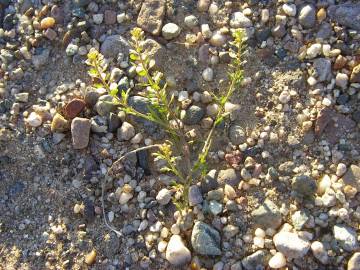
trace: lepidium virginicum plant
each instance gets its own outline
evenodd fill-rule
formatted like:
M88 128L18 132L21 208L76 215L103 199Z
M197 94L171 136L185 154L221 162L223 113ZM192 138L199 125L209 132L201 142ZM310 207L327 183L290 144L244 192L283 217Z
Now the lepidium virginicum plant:
M243 77L242 60L245 48L244 37L244 32L240 30L236 30L232 33L233 39L231 43L230 55L232 60L228 67L228 76L229 82L228 86L224 92L220 97L213 94L214 99L218 106L218 110L212 126L204 138L203 143L199 151L187 136L180 118L180 105L170 92L164 78L162 73L154 69L154 61L150 56L143 46L145 38L144 32L139 28L134 28L131 32L131 48L129 57L141 82L139 86L143 88L143 96L148 99L147 113L143 113L136 110L128 104L131 89L119 92L118 88L116 83L110 80L110 74L107 70L108 66L103 56L97 51L93 49L89 52L87 62L90 67L89 74L94 80L94 87L101 87L106 89L109 94L113 97L113 102L117 105L127 114L142 118L155 123L162 127L168 135L168 138L158 145L158 151L152 154L157 159L165 160L166 164L161 170L163 172L173 174L175 180L172 184L178 196L173 200L178 208L183 209L188 206L188 191L190 186L194 183L201 181L208 171L207 164L207 159L213 140L216 128L226 117L225 108L225 104L236 90L239 90Z

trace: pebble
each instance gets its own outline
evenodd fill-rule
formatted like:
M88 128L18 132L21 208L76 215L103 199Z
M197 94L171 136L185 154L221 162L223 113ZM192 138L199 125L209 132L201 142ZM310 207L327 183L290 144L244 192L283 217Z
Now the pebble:
M316 21L316 12L315 8L311 5L308 4L301 8L298 19L299 19L299 23L306 28L310 28L314 26Z
M280 232L274 235L273 240L275 246L277 250L281 252L287 258L291 259L304 257L307 253L310 247L310 242L301 238L295 233L294 233L283 231Z
M66 131L69 130L69 121L64 118L63 116L58 113L54 115L51 125L51 131L54 133L61 133Z
M117 129L117 139L120 141L127 141L134 137L135 135L135 129L131 124L127 122L123 122L120 128Z
M252 25L252 21L248 18L241 12L236 12L231 15L230 24L230 26L233 28L244 28L251 27Z
M71 127L72 141L74 149L81 149L86 148L89 142L89 141L90 130L91 124L89 119L76 117L77 118L74 118L71 124Z
M307 57L308 59L312 59L319 55L321 52L321 44L317 43L313 44L308 48L306 54L307 52Z
M225 36L219 31L215 31L212 35L209 41L209 43L213 46L219 47L223 46L226 42L227 41ZM212 79L211 77L210 82ZM205 77L204 80L206 80Z
M274 256L271 257L268 264L270 268L278 269L286 266L286 259L284 255L280 252L276 252Z
M342 87L340 88L345 89L347 87L349 79L348 75L344 73L338 73L336 76L335 82L337 86Z
M173 23L168 23L164 25L162 29L162 34L165 39L170 40L175 38L180 35L181 30L179 26L177 24Z
M43 19L42 19L40 23L40 25L41 29L45 29L52 28L55 24L55 19L51 17L47 17Z
M209 8L210 2L212 1L208 0L198 0L197 7L198 11L203 12L207 12Z
M214 76L214 72L212 68L209 67L207 68L202 72L202 76L205 81L209 82L213 80Z
M267 199L266 199L262 205L256 209L252 211L251 215L256 225L257 225L263 228L263 229L270 228L276 229L277 228L281 225L282 221L282 217L279 209L271 200Z
M103 22L104 16L104 14L94 14L93 16L93 20L95 24L99 25Z
M180 266L189 263L191 260L191 254L188 248L185 246L183 241L179 235L172 235L167 245L166 252L166 258L172 265L176 266Z
M64 109L64 113L66 117L71 119L74 118L80 114L85 107L86 105L85 101L82 99L74 98L76 99L73 99L66 105Z
M326 250L325 249L324 245L320 242L318 241L314 241L311 245L311 249L315 258L319 260L322 264L328 264L329 260L329 258Z
M192 15L188 15L190 16L186 16L184 19L184 22L187 27L192 28L198 25L199 22L196 16Z
M85 256L85 262L87 265L91 265L95 263L96 261L96 257L97 255L96 250L93 250Z
M293 17L296 15L297 11L296 5L294 4L284 4L282 7L283 10L286 15Z
M35 112L31 112L27 119L26 120L27 123L32 127L39 127L42 123L42 119L40 115L39 115Z
M193 185L189 187L188 196L189 204L190 206L194 206L203 202L203 198L199 188L197 185Z
M165 188L163 189L161 189L158 193L156 197L156 199L160 205L167 205L170 201L172 197L172 195L171 191Z
M312 178L306 175L299 175L293 179L292 186L293 191L295 192L297 196L305 198L311 198L315 193L317 189L317 185L316 181Z
M355 252L351 257L348 262L347 269L348 270L360 270L360 252Z
M340 224L338 224L333 227L333 231L335 239L336 239L341 247L347 251L352 251L358 248L357 234L356 234L355 230L347 226Z

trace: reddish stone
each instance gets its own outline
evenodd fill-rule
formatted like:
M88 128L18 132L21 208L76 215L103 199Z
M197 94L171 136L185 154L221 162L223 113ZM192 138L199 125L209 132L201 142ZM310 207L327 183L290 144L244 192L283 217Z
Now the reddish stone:
M80 99L74 99L70 101L65 107L64 113L66 117L71 119L74 118L79 115L81 111L85 108L86 104L84 100Z
M341 55L339 55L336 59L333 67L337 70L342 68L346 65L347 61L346 57L345 57Z
M234 151L233 153L227 154L225 155L225 159L228 163L231 166L236 169L237 168L239 168L242 158L242 153L241 155L240 151Z
M104 15L105 24L109 25L117 23L116 22L116 18L117 16L115 11L109 10L105 10Z
M326 140L331 144L336 144L339 140L339 139L343 138L355 128L356 123L348 117L342 114L338 113L331 109L325 107L320 113L316 121L315 126L315 133L319 138L322 134Z

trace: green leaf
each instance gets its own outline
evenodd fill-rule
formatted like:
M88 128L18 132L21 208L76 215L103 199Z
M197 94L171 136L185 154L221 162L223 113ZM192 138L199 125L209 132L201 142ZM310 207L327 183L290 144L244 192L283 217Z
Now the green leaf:
M88 70L89 77L90 76L94 78L98 77L99 74L98 73L96 69L94 68L90 68L92 69Z
M116 97L118 93L118 89L116 87L114 90L113 88L110 92L110 95L114 97Z
M142 69L138 71L137 70L137 74L142 77L145 77L147 74L146 70Z
M100 83L96 83L92 85L94 86L92 87L98 88L96 89L100 88L103 88L103 85Z
M130 59L134 61L135 61L139 60L139 56L134 53L131 53L130 55Z

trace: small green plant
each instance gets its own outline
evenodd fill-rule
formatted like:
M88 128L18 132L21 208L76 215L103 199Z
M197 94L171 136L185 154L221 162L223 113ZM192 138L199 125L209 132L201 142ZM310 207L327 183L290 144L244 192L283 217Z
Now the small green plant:
M138 85L144 88L143 95L149 100L148 113L143 113L136 110L128 104L131 89L119 93L116 83L111 81L109 73L107 70L108 66L103 56L97 51L93 49L89 52L87 62L90 67L89 74L94 79L94 86L105 88L113 98L115 103L127 114L133 115L153 122L162 127L169 134L168 139L161 144L157 145L158 151L152 154L155 158L164 160L167 165L161 169L162 172L173 174L176 180L171 184L177 193L182 195L173 202L181 209L188 207L188 191L190 186L194 183L202 180L208 171L207 166L207 157L212 145L214 134L217 126L223 121L227 114L225 111L225 105L234 92L239 89L243 78L242 60L245 48L244 39L244 34L242 30L235 30L232 34L234 40L230 43L231 47L229 52L232 59L228 70L229 84L224 94L219 97L213 95L215 101L218 105L218 111L211 128L206 135L204 142L197 154L193 155L189 153L194 153L196 148L194 143L188 139L184 130L180 117L180 105L174 97L168 90L162 73L153 69L154 61L150 56L143 46L145 38L144 32L139 28L134 28L131 32L131 41L130 60L142 82Z

